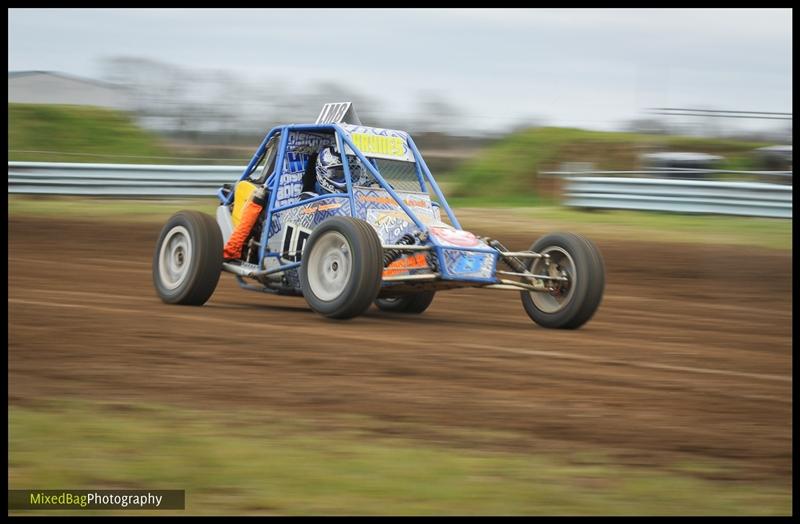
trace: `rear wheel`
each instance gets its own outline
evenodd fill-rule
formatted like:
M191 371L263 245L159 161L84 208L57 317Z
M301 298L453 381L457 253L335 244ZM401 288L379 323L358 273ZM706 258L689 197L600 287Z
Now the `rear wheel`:
M549 255L549 262L543 258L531 260L529 270L535 274L556 277L564 280L544 281L553 288L550 292L522 292L521 295L524 308L532 320L543 327L562 329L576 329L591 319L601 302L604 289L605 272L603 259L597 247L589 240L571 233L554 233L541 238L532 245L531 251Z
M351 217L337 216L326 220L316 227L306 243L299 274L302 292L310 307L315 311L330 318L345 319L362 314L376 298L380 290L383 267L381 242L375 230L365 221Z
M165 303L189 305L203 305L215 291L221 272L223 243L220 228L211 216L195 211L180 211L171 217L161 231L153 258L152 277L157 294Z
M429 307L433 300L435 295L435 291L427 291L410 295L405 295L394 297L379 298L375 302L376 306L383 311L396 313L415 314L419 314L425 311Z

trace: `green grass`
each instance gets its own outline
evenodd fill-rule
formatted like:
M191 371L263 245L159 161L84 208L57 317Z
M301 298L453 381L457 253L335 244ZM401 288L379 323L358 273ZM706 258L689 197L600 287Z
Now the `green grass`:
M790 514L791 486L710 481L685 473L617 466L592 453L592 460L570 460L566 456L492 452L458 449L400 439L378 438L354 430L318 431L309 423L265 413L224 413L191 411L144 405L55 402L40 408L9 406L9 489L187 489L187 514L400 514L404 515L487 514L569 515L682 514Z
M765 218L707 215L686 215L666 213L612 210L606 211L582 211L561 207L531 207L496 210L488 209L462 208L456 212L463 227L479 233L486 230L529 231L539 234L555 231L571 231L596 239L631 240L678 243L715 244L751 246L782 250L792 250L792 220Z
M539 171L557 170L561 162L592 162L598 170L628 170L638 168L638 154L649 151L694 151L722 155L726 159L722 167L739 169L750 167L752 150L765 144L732 140L593 131L567 128L536 128L514 133L495 143L451 172L441 174L441 178L452 188L449 194L454 198L471 198L485 200L519 199L521 195L536 195L538 187L537 180Z
M102 219L137 222L159 222L164 221L177 211L184 209L194 209L214 215L219 200L213 197L202 199L161 199L139 200L69 197L49 197L8 195L8 212L9 216L60 217L91 220Z
M463 227L480 234L492 234L500 236L502 232L527 232L538 235L553 231L573 231L595 239L638 240L665 242L745 245L785 250L792 249L792 220L726 216L684 215L650 212L624 211L603 211L589 212L560 207L530 206L524 198L508 201L485 199L477 202L481 207L473 207L476 201L468 199L462 201L466 207L457 207L455 211ZM213 215L217 204L215 198L181 200L128 200L39 197L8 195L8 212L10 216L57 217L76 219L163 222L176 211L183 209L196 209ZM495 208L491 205L508 206L511 202L522 207ZM453 205L460 203L457 199Z
M142 157L166 157L170 154L156 136L139 128L126 113L93 107L26 104L8 104L8 137L9 160L25 161L124 163L171 163L163 159Z

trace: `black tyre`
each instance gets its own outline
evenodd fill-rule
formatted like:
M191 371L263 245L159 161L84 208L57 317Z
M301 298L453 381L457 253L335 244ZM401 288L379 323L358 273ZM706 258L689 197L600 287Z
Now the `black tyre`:
M532 245L531 250L540 253L550 255L550 266L542 259L533 259L529 265L531 272L535 274L567 277L567 282L554 282L555 289L551 292L521 292L523 306L532 320L543 327L561 329L577 329L591 319L601 303L604 289L605 275L604 263L598 248L589 240L571 233L554 233L541 238Z
M216 288L221 272L223 260L223 241L220 229L214 219L205 213L184 210L177 213L169 219L160 234L153 258L152 276L157 295L166 303L188 305L203 305L210 297Z
M315 311L330 318L345 319L362 314L376 298L380 290L383 267L381 242L374 228L362 220L338 215L324 221L314 229L305 246L299 274L302 292L310 307Z
M427 291L416 294L405 295L394 297L378 298L375 302L376 306L382 311L409 314L419 314L425 311L429 307L433 300L435 295L435 291Z

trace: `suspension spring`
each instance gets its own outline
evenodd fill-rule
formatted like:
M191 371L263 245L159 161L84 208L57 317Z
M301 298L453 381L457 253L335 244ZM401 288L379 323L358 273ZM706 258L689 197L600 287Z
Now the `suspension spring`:
M437 273L439 272L438 260L436 256L432 251L426 255L426 260L432 272Z
M388 266L391 263L399 258L403 255L403 251L399 249L392 249L384 252L383 259L384 267ZM416 241L415 237L411 234L407 233L400 238L395 244L402 245L414 245Z

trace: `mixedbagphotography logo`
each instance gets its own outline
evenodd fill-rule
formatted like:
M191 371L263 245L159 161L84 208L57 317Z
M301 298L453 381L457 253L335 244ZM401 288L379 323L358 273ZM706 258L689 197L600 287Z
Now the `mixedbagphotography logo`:
M180 510L185 509L185 490L8 490L9 510L87 509L126 510Z

